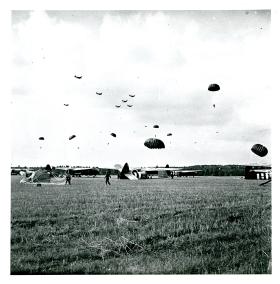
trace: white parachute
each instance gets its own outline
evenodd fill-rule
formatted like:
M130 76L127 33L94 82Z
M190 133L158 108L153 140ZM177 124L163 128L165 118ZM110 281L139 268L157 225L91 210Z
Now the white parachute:
M27 176L26 172L22 171L20 173L22 177L22 178L19 183L38 184L58 185L62 185L65 184L65 177L59 177L48 171L44 169L40 169L36 171L34 171L30 174L32 175Z

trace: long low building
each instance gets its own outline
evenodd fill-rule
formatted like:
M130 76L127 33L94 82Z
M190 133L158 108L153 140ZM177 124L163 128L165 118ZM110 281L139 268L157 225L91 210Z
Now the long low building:
M253 179L268 180L272 178L272 170L270 166L246 166L245 169L245 179Z

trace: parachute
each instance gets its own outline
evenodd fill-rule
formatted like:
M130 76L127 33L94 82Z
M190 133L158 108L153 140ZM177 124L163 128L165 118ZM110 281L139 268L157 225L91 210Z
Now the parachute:
M116 134L115 133L111 133L111 136L116 137Z
M148 139L144 142L144 144L145 146L151 149L160 149L165 148L165 145L163 141L159 139L154 138L150 138Z
M153 128L159 128L159 126L158 125L154 125Z
M102 95L102 92L98 93L100 92L96 92L97 95Z
M128 163L125 163L125 164L121 172L121 176L129 173L129 167Z
M220 90L220 86L217 84L211 84L208 86L208 90L211 91L219 91Z
M44 137L39 137L39 140L44 140Z
M130 95L132 94L128 95L131 97L135 97L135 95Z
M122 102L126 103L128 100L122 100Z
M122 167L123 166L119 164L115 164L114 167L115 169L120 170Z
M82 79L82 76L79 76L75 75L74 77L77 79Z
M129 104L126 106L131 107L134 105L129 105Z
M69 104L64 104L64 106L69 106Z
M251 151L255 154L261 157L263 157L267 155L268 151L266 147L260 144L256 144L252 146Z
M119 108L120 107L122 106L120 105L115 105L115 107Z
M39 184L61 185L65 184L65 179L64 177L60 177L60 178L54 175L55 174L48 171L45 169L39 169L41 170L34 171L31 175L27 177L25 172L21 172L22 177L23 177L20 181L20 183Z
M167 136L172 136L172 133L168 133Z
M77 136L75 135L71 135L69 138L69 140L71 140L75 138Z
M50 173L46 170L39 170L33 173L35 174L30 176L32 176L32 182L50 182Z
M50 165L48 163L45 168L46 171L51 171L52 169Z

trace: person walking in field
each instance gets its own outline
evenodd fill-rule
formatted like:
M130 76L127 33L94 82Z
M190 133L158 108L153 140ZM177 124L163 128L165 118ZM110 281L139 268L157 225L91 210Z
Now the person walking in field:
M71 185L71 176L69 172L66 173L66 177L65 186L68 182L69 185Z
M109 171L107 171L105 175L105 182L107 186L107 184L111 185L110 182L110 180L111 176Z

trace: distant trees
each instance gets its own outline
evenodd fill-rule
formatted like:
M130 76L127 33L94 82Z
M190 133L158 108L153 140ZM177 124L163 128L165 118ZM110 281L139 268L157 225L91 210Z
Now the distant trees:
M197 173L200 176L244 176L245 172L245 165L197 165L193 166L185 167L185 169L189 169L200 170L202 171Z
M201 170L201 172L198 172L197 176L244 176L245 174L245 165L194 165L192 166L182 167L187 170ZM98 168L99 170L99 174L101 175L105 175L108 170L111 172L111 175L116 175L120 172L116 169L102 168ZM44 169L51 171L51 169L50 165L45 166L47 167L31 167L33 170ZM57 168L64 167L68 169L69 165L60 165L62 166L57 166ZM85 167L79 166L74 166L74 168L79 167L83 168ZM168 170L169 165L166 165L166 166ZM28 167L21 167L23 169ZM52 168L55 169L54 165Z

